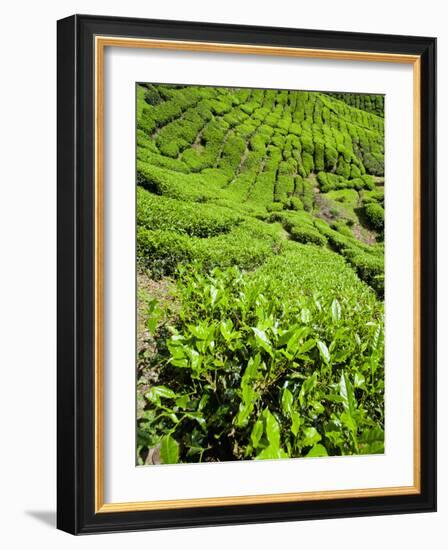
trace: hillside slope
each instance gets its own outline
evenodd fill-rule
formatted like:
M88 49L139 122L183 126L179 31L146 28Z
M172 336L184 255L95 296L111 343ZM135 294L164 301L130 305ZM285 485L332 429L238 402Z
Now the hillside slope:
M207 202L209 218L225 215L225 208L232 209L227 214L233 218L236 210L244 215L281 223L293 239L301 242L328 243L351 263L360 277L382 294L383 245L371 246L381 236L384 214L382 208L384 196L381 177L384 173L384 122L382 118L351 107L322 93L194 87L138 86L138 135L137 164L139 185L153 194L151 200L156 201L155 194L181 201ZM168 262L159 241L167 239L167 253L172 266L177 264L176 252L181 259L188 254L189 239L176 240L176 247L171 246L172 237L165 222L162 228L152 219L150 224L142 224L139 236L143 258L148 257L153 237L157 239L158 257L151 253L151 261ZM243 225L235 222L234 227L247 244L255 239L253 254L257 254L258 248L255 236ZM222 244L235 241L229 225L221 233ZM167 200L155 209L169 208ZM208 234L198 237L216 237L217 229L214 235ZM211 211L210 204L221 207ZM147 231L159 231L156 236Z
M167 462L170 448L176 460L187 461L379 452L383 437L383 331L384 251L384 118L352 105L367 106L365 99L349 99L323 93L141 84L137 86L137 255L139 285L139 461L154 462L154 450L162 450L162 462ZM268 426L289 426L292 432L270 440ZM288 338L305 349L294 354ZM379 110L380 99L369 110ZM303 395L306 380L310 396ZM262 432L254 440L254 428Z

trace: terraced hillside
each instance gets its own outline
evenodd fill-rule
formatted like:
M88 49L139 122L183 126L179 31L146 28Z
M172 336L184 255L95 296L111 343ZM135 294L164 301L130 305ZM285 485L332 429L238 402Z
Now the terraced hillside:
M138 462L142 464L334 455L383 452L384 431L383 305L384 279L384 126L382 97L310 92L142 84L137 86L137 249L138 281Z

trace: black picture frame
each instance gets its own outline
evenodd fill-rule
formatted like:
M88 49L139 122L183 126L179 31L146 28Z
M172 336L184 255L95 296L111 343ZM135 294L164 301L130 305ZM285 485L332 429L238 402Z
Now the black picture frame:
M57 81L58 103L57 111L58 251L58 330L57 435L58 439L57 476L57 527L72 534L120 531L348 517L436 511L436 38L263 27L77 15L57 21L58 72ZM94 228L95 222L94 193L95 139L94 116L94 39L96 35L300 48L416 55L421 59L421 147L420 151L421 181L421 279L420 297L421 377L420 381L421 475L420 493L416 494L270 503L95 513L95 450L94 325L95 303L94 288L95 266Z

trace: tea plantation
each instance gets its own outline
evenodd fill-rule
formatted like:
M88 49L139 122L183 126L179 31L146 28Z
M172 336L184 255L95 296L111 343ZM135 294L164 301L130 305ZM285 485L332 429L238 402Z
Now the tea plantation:
M137 88L137 245L138 301L137 462L141 464L310 457L384 452L384 243L384 100L382 96L229 88L139 84Z

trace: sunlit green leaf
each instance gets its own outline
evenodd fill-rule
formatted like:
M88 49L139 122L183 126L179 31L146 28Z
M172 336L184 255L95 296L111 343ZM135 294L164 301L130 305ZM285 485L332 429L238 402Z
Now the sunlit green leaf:
M283 390L281 403L282 407L282 410L284 414L290 416L292 411L293 401L293 397L292 393L288 390L288 387Z
M378 95L137 84L136 180L137 206L136 256L138 292L137 387L137 463L145 464L149 450L162 448L162 462L205 462L384 453L384 186L390 183L384 180L384 98Z
M288 456L286 452L282 449L270 446L261 451L255 458L258 460L261 460L266 459L264 460L275 459L288 458Z
M184 409L188 406L189 400L190 400L188 395L183 395L177 397L175 402L176 406L182 409Z
M255 327L252 328L252 329L254 333L257 344L271 355L272 355L272 347L271 343L264 330L259 329Z
M163 437L161 441L160 453L161 459L164 464L175 464L178 462L179 454L179 446L176 440L172 436L168 435Z
M268 441L270 445L275 449L279 448L280 442L280 427L277 420L271 412L266 408L263 412L263 416L265 420L265 429Z
M334 299L333 299L331 307L332 315L334 321L340 321L341 317L341 308L340 304L336 298Z
M365 376L358 372L356 372L354 376L354 384L355 388L357 388L366 389L365 384Z
M301 311L301 318L302 322L306 324L310 322L311 320L311 314L309 310L310 309L304 308Z
M303 406L308 396L315 387L317 383L317 372L315 371L314 373L303 382L299 395L299 401L302 406Z
M322 341L321 340L317 340L317 346L319 350L321 356L328 365L330 362L330 353L326 344Z
M302 442L304 446L313 446L313 445L321 440L321 436L316 429L317 428L312 427L308 427L303 429L303 437Z
M306 456L309 457L323 457L328 456L328 454L326 448L321 444L315 444L307 454Z
M309 351L315 347L316 345L316 341L313 339L309 339L301 345L299 350L300 354L303 354Z
M148 392L145 395L148 400L152 402L159 402L160 398L173 399L176 397L176 393L168 387L164 386L152 386Z
M299 432L302 421L300 414L296 411L293 410L291 413L291 418L292 422L291 427L291 431L294 436L297 436Z
M196 420L201 427L205 427L206 425L206 420L203 416L203 415L197 412L187 412L186 414L185 412L185 417L188 418L195 420Z
M251 441L254 448L257 448L259 444L261 438L263 434L264 427L263 426L263 421L259 419L254 424L251 433Z
M345 411L353 418L355 413L356 407L356 401L353 387L348 376L343 372L341 376L340 383L340 393Z

